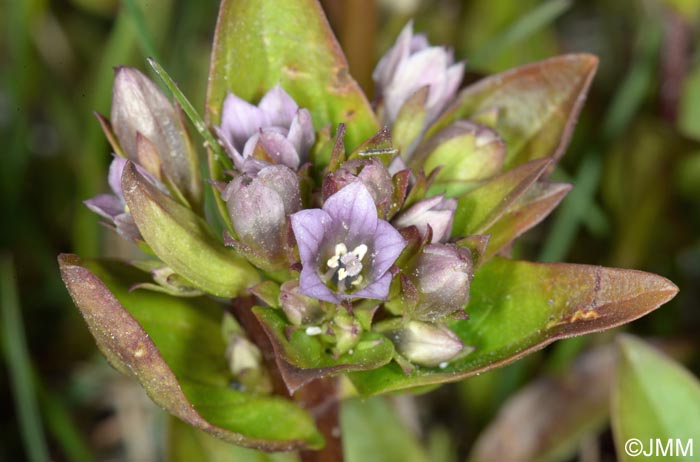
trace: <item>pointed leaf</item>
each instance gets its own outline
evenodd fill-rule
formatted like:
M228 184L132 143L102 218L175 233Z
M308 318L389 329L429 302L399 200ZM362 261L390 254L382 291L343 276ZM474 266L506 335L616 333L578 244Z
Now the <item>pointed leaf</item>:
M196 287L211 294L224 297L234 297L242 291L255 283L259 277L257 272L246 260L227 249L210 234L206 223L189 209L177 203L156 188L141 175L132 163L127 163L122 178L122 185L127 205L142 235L155 254L172 269Z
M285 320L283 312L271 308L255 307L253 312L262 325L272 344L276 354L276 360L283 379L289 390L293 392L305 384L314 379L336 375L343 372L376 368L388 363L394 355L393 344L383 336L372 332L365 332L362 336L358 345L352 350L335 359L333 354L325 350L324 345L318 337L307 335L304 328L287 331L290 326Z
M207 98L207 112L209 121L216 124L220 119L222 103L228 90L251 103L261 98L265 91L280 83L299 105L310 110L316 129L329 124L347 123L348 129L346 141L350 150L379 130L378 123L362 90L349 74L347 62L317 0L224 0L221 4L213 46Z
M624 462L645 459L640 453L633 457L627 451L641 448L646 454L653 454L658 460L671 461L692 461L697 460L700 430L700 382L688 371L674 361L637 338L625 335L618 339L621 353L616 382L613 387L612 410L613 431L619 460ZM665 446L670 442L672 451L663 456L656 446L657 439ZM626 446L631 439L638 439L642 446Z
M675 296L679 289L664 277L638 271L569 264L546 264L495 258L477 270L471 285L471 301L467 308L470 320L452 322L450 326L466 345L474 346L476 350L463 358L447 364L445 368L418 368L409 375L404 374L399 366L393 363L376 370L352 373L351 377L358 390L365 395L375 394L423 385L458 380L509 363L558 339L604 330L632 321L655 309Z
M512 243L515 239L542 221L561 201L570 190L572 185L563 183L535 183L509 210L483 233L490 235L489 245L483 256L484 260L488 260Z
M321 439L310 416L292 403L281 398L253 395L234 390L230 385L232 381L225 360L226 345L221 335L221 322L223 311L219 305L206 298L183 299L146 291L129 292L128 288L140 280L138 271L123 263L107 262L83 264L76 255L60 255L59 260L63 280L102 352L117 370L139 381L156 403L182 420L217 437L239 445L270 450L288 450L321 444Z
M550 159L538 159L515 168L491 179L478 188L471 191L460 197L458 203L453 224L452 235L461 237L473 234L481 234L505 213L512 204L527 191L530 186L542 175L549 164Z
M598 60L595 56L587 54L572 54L557 57L524 66L488 77L464 89L455 101L429 130L428 137L457 120L474 116L487 111L498 110L498 121L494 127L507 144L506 168L511 168L531 160L544 157L553 157L555 163L562 154L568 143L576 120L597 67Z

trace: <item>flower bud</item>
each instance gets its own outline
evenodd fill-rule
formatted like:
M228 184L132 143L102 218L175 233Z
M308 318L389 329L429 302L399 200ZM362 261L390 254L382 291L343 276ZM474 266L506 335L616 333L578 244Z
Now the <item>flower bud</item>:
M140 144L148 143L152 151L160 157L160 161L151 164L161 166L164 173L178 190L193 204L199 204L202 194L199 173L198 159L179 111L160 90L157 86L138 70L127 67L120 67L116 69L111 112L112 127L122 149L127 158L148 167L140 161L143 154L139 155L139 137L143 138ZM149 173L158 178L162 172L150 169Z
M413 36L412 24L410 21L402 31L394 45L379 62L373 74L373 78L383 102L383 118L385 124L392 125L404 104L421 89L427 87L428 91L425 101L425 118L422 124L426 125L433 121L453 98L462 79L464 71L464 62L455 64L451 51L441 47L431 47L423 34Z
M236 380L244 390L259 392L270 392L272 388L269 376L262 363L262 355L258 347L243 336L238 334L233 334L230 338L226 351L226 357L228 361L230 371Z
M229 94L224 101L221 127L217 127L217 132L222 143L239 171L248 173L255 172L269 164L279 164L297 170L306 157L315 140L312 118L308 110L299 108L292 98L278 85L268 91L257 106L253 105L233 94Z
M425 321L436 321L464 308L469 300L470 281L472 277L473 267L469 250L451 245L437 244L426 245L417 261L413 275L415 284L419 292L419 301L413 313L413 318Z
M386 333L395 346L398 352L414 364L429 367L434 367L453 358L462 351L464 345L456 334L443 325L415 321L411 321L404 326Z
M452 227L454 215L457 205L457 200L440 196L436 196L422 200L412 206L392 221L392 224L398 228L404 228L410 226L416 226L420 232L422 236L426 236L428 225L432 230L432 243L443 242L449 239Z
M222 193L222 199L226 201L232 224L239 241L258 257L254 263L263 269L269 271L283 269L289 264L288 216L301 209L299 182L296 174L286 166L275 165L264 168L254 175L243 174L232 181Z
M323 318L323 312L321 308L319 300L299 293L299 281L293 280L282 284L280 288L279 302L289 321L294 325L309 325L318 323Z
M357 344L360 338L362 332L362 328L356 318L348 313L344 308L340 308L330 324L335 338L335 342L334 353L339 356L347 352Z
M391 176L387 168L382 162L377 159L354 159L343 163L335 172L329 175L324 182L323 187L323 193L324 199L326 199L344 187L354 182L358 179L363 183L372 197L378 209L383 210L387 208L391 203L393 194L393 185Z

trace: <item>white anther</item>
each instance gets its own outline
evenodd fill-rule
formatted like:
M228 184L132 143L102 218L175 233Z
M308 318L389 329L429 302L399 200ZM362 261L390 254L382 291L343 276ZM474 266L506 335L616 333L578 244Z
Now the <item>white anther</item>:
M351 252L357 256L358 260L362 260L366 254L368 250L368 249L367 245L363 244L362 244L358 246Z
M339 282L340 281L342 281L347 278L348 274L345 268L340 268L337 272Z

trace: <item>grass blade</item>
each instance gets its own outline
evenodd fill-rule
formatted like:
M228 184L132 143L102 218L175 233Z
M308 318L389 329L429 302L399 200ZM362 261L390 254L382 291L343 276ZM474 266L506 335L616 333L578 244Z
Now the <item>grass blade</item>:
M13 392L20 431L28 460L35 462L45 462L49 460L49 454L38 408L30 359L28 352L20 310L12 258L8 255L3 255L0 259L0 300L1 304L3 348Z
M222 162L226 162L228 158L223 152L219 143L208 129L205 122L188 99L182 92L174 81L160 64L154 59L149 57L148 62L156 73L171 92L185 113L193 124L198 133L205 139L207 145L215 154L217 161Z
M569 9L572 5L572 0L550 0L542 4L525 15L503 32L482 47L469 61L470 65L477 68L484 65L488 61L504 52L516 43L526 39L555 20Z

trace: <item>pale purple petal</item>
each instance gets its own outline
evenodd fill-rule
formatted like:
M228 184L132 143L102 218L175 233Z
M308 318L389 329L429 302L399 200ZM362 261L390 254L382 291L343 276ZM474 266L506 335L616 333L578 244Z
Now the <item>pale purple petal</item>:
M115 217L114 223L117 231L119 235L128 240L134 241L139 240L143 240L139 230L134 221L130 213L124 213Z
M116 216L125 212L125 205L120 198L111 194L101 194L83 202L90 210L111 221L113 221Z
M269 157L272 159L273 163L284 165L295 170L298 169L300 162L299 155L294 147L287 138L278 132L273 130L263 129L259 136L259 142Z
M309 265L305 265L302 270L300 276L300 292L305 295L333 303L338 303L341 301L340 297L333 293L322 281L313 266Z
M378 222L376 206L370 193L361 181L355 181L330 197L323 205L323 209L332 219L335 227L339 234L344 234L349 243L357 243L375 234Z
M121 179L124 168L126 165L127 160L119 156L114 156L109 168L108 179L108 183L111 189L116 196L123 199L123 193L121 185Z
M379 94L389 85L401 62L406 59L409 55L411 47L413 31L413 24L410 20L404 27L398 37L395 44L380 60L373 73L373 79L378 87Z
M289 94L288 95L280 85L277 85L269 90L259 103L259 107L269 122L261 127L269 124L274 126L285 127L289 127L298 109L298 105L294 101Z
M235 148L228 134L224 132L222 128L215 126L214 129L217 135L219 141L223 146L229 156L233 161L235 166L240 170L243 163L244 159L240 152Z
M224 134L230 141L233 147L238 150L241 150L247 139L255 133L259 128L270 124L267 116L262 110L233 94L229 93L224 102L222 114L222 121L221 128Z
M287 137L289 141L295 148L299 155L302 155L308 152L315 142L315 137L311 115L307 109L299 109L291 123ZM301 162L307 159L300 159Z
M456 93L462 81L464 74L465 68L465 64L463 61L453 65L448 68L446 78L447 82L445 90L445 97L446 99L445 104L448 104L452 98Z
M450 236L454 215L458 202L454 199L445 199L442 195L429 198L418 202L393 220L393 224L399 229L411 226L416 226L423 237L427 232L428 224L432 229L433 233L432 240L433 243L439 242L445 240Z
M332 218L324 210L317 209L302 210L290 216L293 232L296 238L303 267L314 268L314 273L316 266L320 248L325 235L331 230Z
M355 293L351 294L352 299L358 297L375 299L380 300L385 300L388 295L392 279L392 273L387 272L378 279Z
M407 244L399 232L387 222L383 220L378 220L375 238L373 245L371 257L372 258L371 269L373 278L377 278L387 272L391 266L396 260Z

